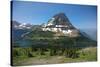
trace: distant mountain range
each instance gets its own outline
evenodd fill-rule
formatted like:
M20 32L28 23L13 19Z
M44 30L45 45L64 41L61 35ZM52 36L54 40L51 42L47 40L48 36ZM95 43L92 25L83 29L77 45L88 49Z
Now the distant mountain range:
M63 13L59 13L55 15L46 23L41 25L35 25L23 23L20 23L16 21L12 21L12 40L16 40L14 41L22 39L26 34L30 34L31 32L36 30L43 31L50 31L55 33L57 37L58 36L62 36L75 37L83 36L88 38L90 38L88 39L93 38L85 32L82 31L77 29L72 25L67 16ZM94 34L96 35L96 31Z
M33 25L27 24L22 24L16 21L12 21L12 40L15 41L22 39L22 35L30 31L30 30L32 26Z
M16 21L12 21L12 25L13 29L31 29L33 25L25 23L20 23Z

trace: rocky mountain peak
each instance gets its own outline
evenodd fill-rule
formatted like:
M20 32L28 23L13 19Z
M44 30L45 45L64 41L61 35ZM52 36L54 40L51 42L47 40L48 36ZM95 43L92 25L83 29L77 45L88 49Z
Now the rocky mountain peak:
M73 29L71 28L75 28L71 23L68 18L65 14L66 13L57 13L59 14L55 14L48 22L48 25L51 25L49 24L54 25L66 25L67 27Z
M65 13L56 13L58 14L54 15L54 17L66 17Z
M57 13L59 14L55 14L47 23L47 25L44 25L43 30L44 31L48 31L57 32L55 33L60 34L58 33L59 31L61 35L62 32L62 35L67 36L74 37L79 36L79 32L71 23L65 13Z

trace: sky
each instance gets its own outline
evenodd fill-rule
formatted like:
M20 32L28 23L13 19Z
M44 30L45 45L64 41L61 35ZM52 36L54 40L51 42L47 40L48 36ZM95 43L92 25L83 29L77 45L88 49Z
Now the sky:
M40 24L39 25L43 23L47 23L49 19L50 19L56 14L61 12L65 13L67 17L68 17L70 21L76 28L81 29L96 29L97 27L97 8L96 6L88 5L80 5L70 4L66 4L50 3L36 2L20 1L13 1L12 6L12 20L17 21L21 23L30 23L34 25Z

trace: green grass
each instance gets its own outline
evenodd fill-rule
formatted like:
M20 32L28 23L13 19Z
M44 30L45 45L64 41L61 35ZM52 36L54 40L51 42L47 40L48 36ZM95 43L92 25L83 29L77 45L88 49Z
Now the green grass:
M88 47L90 48L85 48L78 51L79 55L79 57L77 58L72 59L74 58L68 58L64 56L50 56L48 51L44 53L46 54L42 55L38 55L38 52L34 52L33 54L34 56L32 57L28 57L23 55L24 56L21 56L13 57L13 65L23 65L21 64L25 62L26 64L29 60L31 63L32 60L38 61L38 60L42 59L40 60L46 60L48 65L50 63L52 62L53 64L53 62L56 63L67 63L80 62L84 62L93 61L97 61L97 48L95 47ZM60 57L62 58L59 58ZM39 62L40 62L41 61L39 61ZM46 61L44 61L44 62L45 62ZM54 62L54 61L55 61L56 62ZM30 61L30 60L31 60L31 61Z
M97 59L97 48L95 47L89 47L91 48L86 48L81 50L80 53L80 58L84 59L88 61L96 61Z
M79 54L79 58L73 58L75 59L69 58L64 58L62 62L64 63L67 62L84 62L93 61L97 61L97 48L95 47L88 47L90 48L85 48L81 50L78 51L80 55Z

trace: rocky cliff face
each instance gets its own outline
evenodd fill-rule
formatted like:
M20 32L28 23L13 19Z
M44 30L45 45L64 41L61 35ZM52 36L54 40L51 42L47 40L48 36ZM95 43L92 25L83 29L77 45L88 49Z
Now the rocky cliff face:
M56 32L56 34L60 36L64 36L75 37L80 36L79 31L72 25L67 16L63 13L59 13L55 15L46 23L48 24L44 24L42 30L45 31L49 31Z

